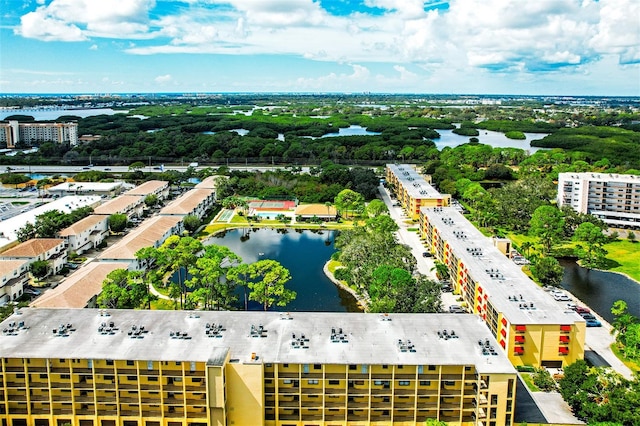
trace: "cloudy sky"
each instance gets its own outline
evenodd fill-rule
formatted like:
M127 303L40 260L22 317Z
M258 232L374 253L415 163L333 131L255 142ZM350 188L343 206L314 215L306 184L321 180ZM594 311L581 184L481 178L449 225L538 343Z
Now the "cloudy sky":
M225 92L366 92L588 95L640 95L640 0L179 0L0 0L0 93Z

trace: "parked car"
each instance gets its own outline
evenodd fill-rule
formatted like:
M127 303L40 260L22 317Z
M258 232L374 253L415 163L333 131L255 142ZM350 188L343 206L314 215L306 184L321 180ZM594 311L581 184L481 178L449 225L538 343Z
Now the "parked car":
M591 312L588 308L580 306L576 306L573 308L572 309L579 314L587 314Z
M597 318L593 315L589 313L582 313L584 314L579 314L586 320L597 320Z
M422 253L422 256L426 258L431 257L432 257L432 254L430 252L426 252L426 251Z
M452 313L466 313L466 310L460 306L458 305L453 305L449 306L449 312Z
M586 320L586 326L589 327L600 327L602 326L601 322L595 319L590 319Z
M554 294L553 296L556 301L571 301L571 298L564 294Z

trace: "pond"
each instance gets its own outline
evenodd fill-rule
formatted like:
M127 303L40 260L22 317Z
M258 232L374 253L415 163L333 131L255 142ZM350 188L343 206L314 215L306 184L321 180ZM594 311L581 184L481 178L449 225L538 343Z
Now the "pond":
M355 299L351 295L335 286L324 274L323 267L335 251L334 245L335 231L328 231L257 229L246 228L230 230L212 237L203 243L226 246L242 258L245 263L252 263L264 259L275 259L290 271L292 278L286 286L297 292L297 298L285 307L273 307L272 310L281 311L359 312ZM261 310L262 306L255 302L250 302L249 310Z
M526 140L516 140L507 138L503 133L492 131L479 129L480 135L476 137L479 139L479 143L485 144L493 147L510 148L518 148L528 150L531 154L542 148L531 147L529 143L533 140L545 138L546 134L529 133L525 133ZM469 142L470 137L456 134L451 130L436 130L441 135L439 139L434 139L437 148L441 150L445 147L454 147Z
M129 111L123 110L114 110L110 108L78 109L64 109L42 108L35 108L33 109L22 109L4 110L0 111L0 120L2 120L9 116L16 115L22 115L33 116L35 120L55 120L61 116L65 115L76 116L83 118L98 115L112 115L118 113L126 113Z
M610 272L586 269L580 266L572 259L565 258L558 261L564 268L564 277L561 286L566 289L609 322L613 322L613 316L610 311L612 304L618 300L625 300L628 306L629 313L640 318L640 284L620 274Z

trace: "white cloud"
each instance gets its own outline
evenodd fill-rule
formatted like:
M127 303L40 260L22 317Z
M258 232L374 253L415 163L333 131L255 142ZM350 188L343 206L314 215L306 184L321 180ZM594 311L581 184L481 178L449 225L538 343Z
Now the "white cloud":
M167 75L161 75L156 77L154 80L157 83L162 84L170 82L172 80L172 76L169 74L165 74Z
M20 26L14 31L25 37L41 39L47 41L82 41L92 37L125 38L149 37L148 15L150 10L155 6L155 0L52 0L49 4L40 6L34 11L22 16Z
M368 68L357 64L349 64L352 69L352 74L339 74L333 73L315 78L299 78L291 85L298 90L312 90L335 91L365 90L370 84L369 78L371 73ZM353 88L358 86L358 90Z
M98 46L95 44L94 44L90 46L89 50L94 50L92 51L98 50Z

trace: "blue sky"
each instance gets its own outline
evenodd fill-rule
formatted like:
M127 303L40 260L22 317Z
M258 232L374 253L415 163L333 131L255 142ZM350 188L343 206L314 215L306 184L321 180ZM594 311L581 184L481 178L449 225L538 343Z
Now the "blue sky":
M0 93L231 92L333 92L462 93L556 95L640 96L640 2L633 0L269 0L0 0Z

